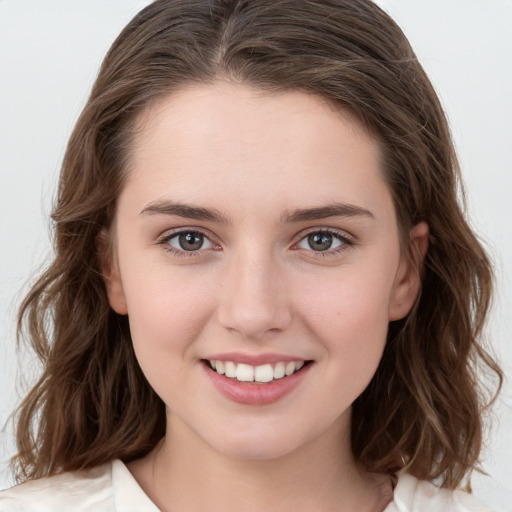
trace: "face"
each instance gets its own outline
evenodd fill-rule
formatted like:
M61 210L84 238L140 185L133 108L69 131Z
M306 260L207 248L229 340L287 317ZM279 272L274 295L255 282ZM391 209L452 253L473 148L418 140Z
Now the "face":
M211 86L191 87L167 97L141 117L131 156L130 172L120 197L113 232L116 256L105 267L105 279L111 305L119 313L128 315L135 352L146 378L168 407L168 428L185 431L209 448L235 457L272 458L296 451L318 437L348 434L351 404L369 383L377 367L385 345L388 322L406 315L418 293L418 277L401 253L397 223L390 191L383 180L378 143L347 115L331 110L320 98L295 91L270 95L238 85L219 83ZM412 235L413 240L425 240L426 230L418 225Z

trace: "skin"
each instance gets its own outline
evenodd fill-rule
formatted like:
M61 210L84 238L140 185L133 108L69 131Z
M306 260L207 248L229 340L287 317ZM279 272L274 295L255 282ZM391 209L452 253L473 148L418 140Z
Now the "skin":
M141 116L132 151L129 176L120 197L112 234L115 246L115 257L104 262L104 274L111 307L120 314L128 314L135 352L145 376L167 406L167 435L154 451L128 467L142 487L161 510L253 511L279 504L279 511L382 510L391 498L388 477L366 473L352 458L350 447L350 406L370 381L382 356L389 321L405 317L419 292L419 276L401 250L397 222L389 188L382 177L379 144L346 114L333 111L318 97L298 92L270 94L222 81L214 85L191 87L165 98ZM211 354L235 351L252 354L277 353L313 361L306 375L293 391L275 403L257 406L236 403L221 395L206 376L203 360ZM292 212L336 204L352 205L367 213L310 219L289 218ZM195 219L161 210L170 203L184 203L214 211L221 219ZM419 223L411 233L411 252L419 259L427 249L428 226ZM194 252L181 250L176 230L204 233L203 246ZM308 234L333 230L333 248L321 252L310 246Z

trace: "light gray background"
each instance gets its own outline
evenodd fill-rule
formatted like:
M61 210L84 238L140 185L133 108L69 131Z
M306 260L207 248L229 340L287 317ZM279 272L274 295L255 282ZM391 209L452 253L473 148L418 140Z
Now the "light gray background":
M36 367L29 355L19 362L15 354L14 333L15 309L28 283L50 254L48 219L59 167L70 131L85 101L104 53L122 28L147 1L141 0L0 0L0 353L0 427L5 423L23 388L17 380L22 373L30 382ZM508 375L512 375L512 345L510 341L512 319L512 0L378 0L404 29L439 93L448 114L465 175L472 223L491 251L498 271L498 296L488 333ZM475 478L475 495L500 511L512 511L512 389L508 380L497 408L495 425L482 465L492 476ZM8 423L0 442L0 488L7 487L12 481L7 472L7 459L14 453L12 431Z

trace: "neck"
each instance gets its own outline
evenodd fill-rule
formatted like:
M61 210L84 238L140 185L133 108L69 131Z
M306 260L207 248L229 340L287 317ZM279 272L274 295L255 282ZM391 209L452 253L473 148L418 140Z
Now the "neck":
M130 469L145 491L163 512L178 510L185 512L203 510L228 512L232 511L243 512L278 509L282 512L298 512L314 510L321 512L370 511L383 510L390 498L386 482L382 477L365 473L356 463L350 450L349 419L348 415L336 421L327 432L292 452L276 458L252 460L236 458L220 453L202 441L180 421L169 417L166 437L147 457L130 465Z

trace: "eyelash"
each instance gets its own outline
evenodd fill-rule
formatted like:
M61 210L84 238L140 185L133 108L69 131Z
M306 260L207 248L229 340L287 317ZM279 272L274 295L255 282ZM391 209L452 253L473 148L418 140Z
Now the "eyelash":
M314 229L302 234L299 240L293 244L295 247L309 236L314 234L319 235L329 235L341 242L339 246L333 249L328 249L324 251L315 251L311 249L309 251L317 257L325 257L334 256L350 248L354 245L354 239L345 233L331 228L323 228L319 229ZM181 229L177 231L163 235L157 242L157 244L163 246L164 250L178 257L196 257L206 250L200 250L193 251L180 250L175 248L169 244L170 240L184 234L189 234L203 237L211 243L217 246L210 238L207 234L199 230L193 229Z
M330 228L323 228L319 229L313 229L301 235L300 240L293 245L296 246L310 235L329 235L341 242L339 246L333 249L328 249L324 251L315 251L310 248L310 252L316 256L314 257L330 257L335 256L342 252L351 248L355 242L351 236L338 230Z
M191 251L181 250L175 248L168 243L173 239L181 235L188 234L204 237L204 239L210 241L211 244L218 245L211 241L209 236L205 233L199 230L193 229L181 229L171 233L164 234L158 241L158 245L162 245L165 250L175 256L180 257L195 257L199 256L201 252L204 252L204 250Z

